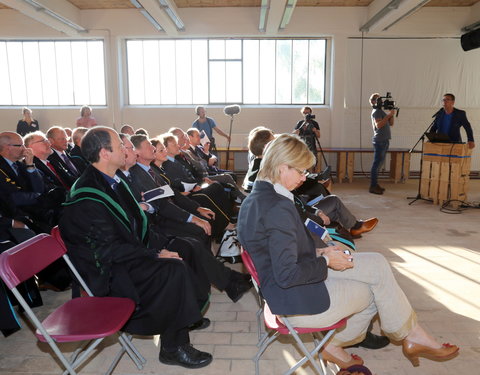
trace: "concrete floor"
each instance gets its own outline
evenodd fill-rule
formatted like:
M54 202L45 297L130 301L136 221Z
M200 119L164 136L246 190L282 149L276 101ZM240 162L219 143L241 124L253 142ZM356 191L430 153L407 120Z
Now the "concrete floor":
M400 346L392 344L382 350L347 349L363 357L367 366L377 375L425 375L478 374L480 362L480 258L479 209L468 209L457 215L442 213L437 206L421 201L409 206L406 197L417 194L417 179L404 184L381 183L387 190L383 196L368 194L366 179L357 178L353 184L334 184L334 190L359 218L378 217L380 221L376 229L357 241L358 251L378 251L388 259L400 283L418 314L420 322L440 341L458 344L462 350L456 359L442 363L421 359L419 368L414 368L402 354ZM255 374L252 359L256 351L257 334L256 321L257 302L253 290L234 305L225 295L214 290L210 307L206 315L212 320L212 325L205 330L192 333L191 338L195 347L213 353L214 361L205 369L193 370L163 365L158 362L158 337L135 338L134 342L148 360L144 370L138 371L127 357L123 357L113 374L160 374L164 375L185 374L207 375L220 374ZM0 337L0 375L13 374L61 374L58 364L49 356L48 346L35 340L30 325L25 323L23 329L8 338ZM260 363L261 374L279 374L285 371L294 358L299 358L299 354L288 338L280 338L265 352ZM83 374L97 375L106 370L117 349L108 341L102 353L88 362L82 369ZM47 307L69 298L69 293L42 292ZM480 181L471 181L469 199L477 204L480 200ZM312 368L304 367L295 374L313 374ZM72 351L72 345L65 345L65 350ZM378 322L373 331L378 332Z

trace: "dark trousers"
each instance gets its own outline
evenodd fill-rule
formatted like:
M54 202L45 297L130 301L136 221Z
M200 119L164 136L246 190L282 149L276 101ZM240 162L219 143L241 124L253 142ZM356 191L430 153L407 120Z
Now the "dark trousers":
M370 186L373 187L378 184L378 172L385 159L389 146L389 140L384 141L379 141L373 142L374 150L374 159L371 170L371 179Z

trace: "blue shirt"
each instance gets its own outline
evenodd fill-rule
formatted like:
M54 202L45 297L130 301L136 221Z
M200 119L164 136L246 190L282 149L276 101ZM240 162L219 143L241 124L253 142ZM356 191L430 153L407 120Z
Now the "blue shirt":
M212 118L206 117L206 122L202 123L200 123L198 119L192 124L192 127L198 129L201 133L202 129L205 132L209 139L213 139L213 128L217 126L215 122Z
M453 113L453 112L449 114L445 113L444 112L438 131L438 133L449 134Z

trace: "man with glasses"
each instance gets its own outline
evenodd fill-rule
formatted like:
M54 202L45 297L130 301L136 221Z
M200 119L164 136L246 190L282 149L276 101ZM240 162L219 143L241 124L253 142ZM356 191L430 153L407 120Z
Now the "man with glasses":
M458 143L463 141L462 140L460 132L460 128L463 127L467 135L468 145L472 150L475 146L472 128L466 116L466 112L458 109L454 107L455 101L455 96L450 93L445 93L442 100L443 108L439 110L435 116L434 124L431 129L432 132L447 134L452 142Z

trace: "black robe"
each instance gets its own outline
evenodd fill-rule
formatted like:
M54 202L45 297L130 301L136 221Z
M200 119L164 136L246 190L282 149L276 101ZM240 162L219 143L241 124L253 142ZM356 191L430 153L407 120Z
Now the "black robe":
M191 269L182 261L174 259L159 259L156 252L162 248L153 238L149 241L149 233L146 217L136 202L126 184L122 181L114 192L102 174L91 164L72 187L60 222L60 231L68 249L68 253L78 270L96 296L108 296L127 297L133 299L138 307L124 328L126 332L145 335L162 334L162 342L165 336L175 337L175 333L196 322L201 319L200 308L208 299L208 295L201 295L195 283Z

